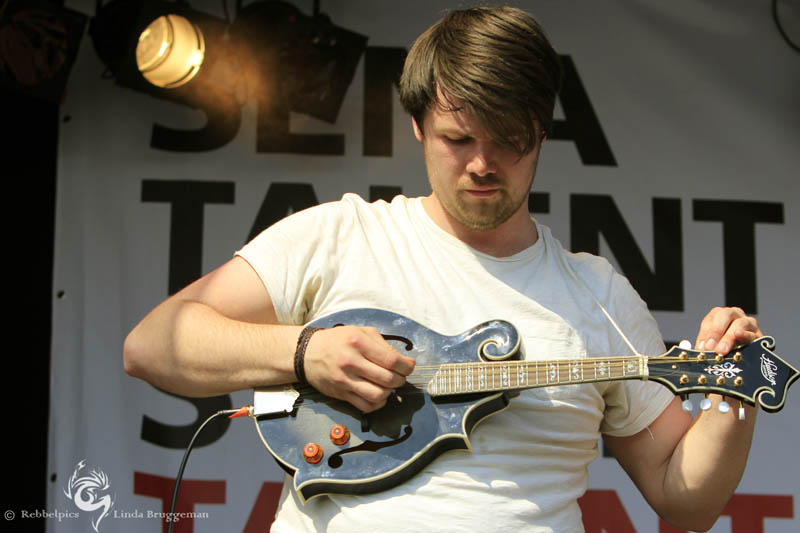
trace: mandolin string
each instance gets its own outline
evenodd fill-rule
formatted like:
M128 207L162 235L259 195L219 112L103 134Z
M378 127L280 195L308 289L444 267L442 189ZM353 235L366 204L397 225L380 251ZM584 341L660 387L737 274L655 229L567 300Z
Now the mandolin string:
M484 363L447 363L442 365L418 366L409 376L409 382L416 384L426 384L442 370L449 373L458 370L465 372L471 369L485 370L490 375L500 375L505 372L510 373L518 372L521 368L530 373L546 373L555 369L558 372L574 370L576 361L582 361L581 370L591 370L599 363L603 363L603 367L614 370L622 369L631 364L629 360L621 361L605 360L569 360L542 362ZM677 357L662 357L649 359L649 364L666 364L676 362L696 362L681 359ZM423 379L414 381L414 377ZM572 380L564 380L568 382Z
M524 366L528 372L548 373L554 370L558 373L564 372L568 376L575 360L566 360L564 361L551 362L544 366L537 367L535 362L520 363L510 366ZM425 386L434 378L444 365L420 366L416 369L424 369L423 373L415 370L405 382L412 386ZM484 363L465 363L466 367L476 368L481 367L487 371L484 379L502 378L505 371L507 379L509 373L513 374L515 369L509 371L507 367L504 371L503 367L509 364L493 363L488 366ZM294 388L304 397L323 397L325 396L309 385L305 385ZM606 368L610 370L620 370L626 366L628 362L620 361L606 362ZM424 390L406 389L403 394L423 394ZM560 384L569 384L575 380L568 379L560 380ZM585 382L592 382L591 378ZM485 392L492 392L491 388ZM540 386L547 386L545 383Z
M548 373L555 365L557 373L563 371L568 375L570 370L576 361L590 362L590 366L596 363L605 362L608 370L623 370L630 360L616 361L597 358L588 360L572 359L557 361L548 361L545 367L543 360L539 362L542 366L537 367L537 361L515 362L515 366L522 366L529 367L528 371ZM403 386L399 390L403 396L427 394L424 388L442 367L452 363L446 363L442 365L430 365L416 367L425 371L423 372L413 371L406 382L410 387ZM302 398L326 404L347 404L346 401L326 396L309 385L295 386L295 388ZM509 363L454 363L461 365L478 367L483 366L488 372L486 378L502 377L503 366L509 366ZM660 356L662 357L648 359L648 363L657 365L670 364L676 362L710 362L708 361L690 361L676 357ZM528 388L539 388L549 386L576 384L574 380L565 379L550 384L544 383ZM500 392L502 388L490 388L483 391L474 391L478 393ZM590 378L582 380L577 380L581 383L594 383L594 379ZM304 406L302 403L296 406L300 409L314 409L310 406Z
M402 396L422 394L427 393L424 389L444 366L446 371L451 371L456 368L463 370L471 368L481 368L487 371L484 379L503 378L504 371L507 379L522 367L529 373L540 374L555 371L560 375L562 371L568 377L576 362L582 362L583 370L588 363L589 369L602 362L609 373L613 370L623 370L630 363L631 359L616 360L616 358L592 358L551 361L519 361L484 363L480 362L464 363L447 363L440 365L418 365L415 370L408 378L406 383L412 387L401 387ZM324 403L346 403L345 401L327 397L309 385L297 386L295 388L302 398L312 399ZM671 364L675 362L691 363L718 362L714 359L703 361L682 359L676 356L661 356L648 359L648 363L652 365ZM572 384L577 384L575 380L567 378L550 383L543 383L532 388ZM475 393L488 392L497 392L503 388L492 387ZM582 383L591 383L596 381L592 378L584 379L576 381ZM446 380L451 381L451 376L447 376ZM449 368L448 365L458 365ZM419 389L414 387L424 387Z

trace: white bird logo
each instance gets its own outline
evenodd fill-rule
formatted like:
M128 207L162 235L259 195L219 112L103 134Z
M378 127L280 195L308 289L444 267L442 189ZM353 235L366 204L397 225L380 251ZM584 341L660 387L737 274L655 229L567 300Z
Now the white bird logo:
M112 497L106 494L101 497L99 493L110 488L108 476L102 470L90 470L87 476L79 477L79 472L85 467L86 461L82 459L77 465L70 479L66 489L62 489L65 495L74 501L75 505L82 511L92 512L102 509L101 513L97 518L92 520L93 529L97 532L99 523L108 513L114 503Z

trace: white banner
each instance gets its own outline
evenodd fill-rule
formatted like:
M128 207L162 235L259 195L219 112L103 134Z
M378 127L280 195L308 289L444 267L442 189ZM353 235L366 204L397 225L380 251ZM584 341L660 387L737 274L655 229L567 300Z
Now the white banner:
M203 135L207 113L118 85L101 75L106 68L86 35L71 75L60 128L55 263L49 470L52 477L45 514L49 532L87 531L95 520L98 532L160 531L183 450L196 426L216 409L252 403L249 390L204 401L180 399L127 376L122 368L122 342L131 328L169 293L228 260L253 233L296 209L354 192L368 198L429 193L421 151L392 84L406 48L454 2L432 0L396 2L324 0L320 6L336 25L369 38L334 123L293 111L282 133L264 116L268 104L253 86L237 85L233 66L222 72L233 100L209 92L202 106L240 102L210 124L227 127L226 134ZM701 318L713 305L738 305L757 316L763 329L777 339L777 353L798 367L800 356L793 346L800 290L795 266L800 264L800 120L798 97L800 57L784 42L771 17L769 1L572 0L564 2L518 1L541 21L565 62L565 87L558 104L556 134L544 146L531 201L533 212L569 248L600 252L625 273L648 302L668 342L694 338ZM183 483L177 532L266 531L272 518L282 473L263 447L250 419L211 424L190 458ZM790 390L784 412L759 415L751 456L741 486L712 532L793 532L800 529L798 468L800 393ZM602 455L591 467L590 490L582 501L587 532L668 532L615 461ZM80 481L99 486L97 510L81 510L75 502ZM225 15L219 1L196 0L191 7L223 21ZM66 5L92 16L95 1L75 1ZM295 2L303 14L311 13L312 1Z

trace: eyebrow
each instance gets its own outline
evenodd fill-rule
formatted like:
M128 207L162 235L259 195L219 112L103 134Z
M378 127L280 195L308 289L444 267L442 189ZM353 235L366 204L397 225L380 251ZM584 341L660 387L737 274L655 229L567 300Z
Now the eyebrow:
M471 137L474 135L471 131L463 129L457 126L452 126L446 125L435 128L435 133L442 135L445 135L461 137Z

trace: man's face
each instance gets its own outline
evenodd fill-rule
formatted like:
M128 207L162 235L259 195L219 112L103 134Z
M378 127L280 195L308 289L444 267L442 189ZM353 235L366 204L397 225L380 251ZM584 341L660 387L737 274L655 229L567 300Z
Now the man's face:
M451 111L435 105L425 116L422 130L413 122L415 136L423 145L426 166L434 197L451 219L472 230L487 230L496 228L515 215L528 217L527 201L537 164L540 143L531 152L520 157L518 153L494 142L473 117L462 111Z

